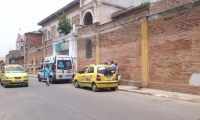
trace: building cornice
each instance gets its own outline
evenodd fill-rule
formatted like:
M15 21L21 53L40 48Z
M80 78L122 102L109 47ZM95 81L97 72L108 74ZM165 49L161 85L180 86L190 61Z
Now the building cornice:
M53 13L49 16L44 19L37 24L41 26L44 24L56 17L57 15L63 13L61 12L66 11L79 4L80 2L80 0L74 0L74 1L65 6L57 11Z

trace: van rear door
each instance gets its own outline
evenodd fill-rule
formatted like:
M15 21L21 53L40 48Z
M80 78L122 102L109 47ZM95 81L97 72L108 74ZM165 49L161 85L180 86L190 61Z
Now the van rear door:
M72 68L72 62L70 57L57 57L57 61L56 66L57 67L56 74L57 74L59 78L57 79L63 79L72 78L73 71Z

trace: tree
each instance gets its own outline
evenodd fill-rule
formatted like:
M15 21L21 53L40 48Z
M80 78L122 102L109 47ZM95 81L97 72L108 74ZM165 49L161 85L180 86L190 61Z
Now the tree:
M71 29L72 29L70 19L67 18L64 12L62 14L58 16L57 14L57 16L59 21L58 25L58 29L57 30L61 33L67 34L70 33Z
M4 61L2 60L0 60L0 64L4 63Z
M141 7L145 9L149 9L150 5L150 2L143 2L145 3L141 3Z

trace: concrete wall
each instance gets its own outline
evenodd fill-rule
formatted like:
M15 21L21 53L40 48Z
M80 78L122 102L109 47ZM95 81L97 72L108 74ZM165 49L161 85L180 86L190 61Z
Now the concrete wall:
M99 9L98 20L100 23L100 24L104 24L108 22L112 21L111 16L111 14L117 11L122 10L122 9L112 6L106 5L102 4L104 5L102 5L97 9Z

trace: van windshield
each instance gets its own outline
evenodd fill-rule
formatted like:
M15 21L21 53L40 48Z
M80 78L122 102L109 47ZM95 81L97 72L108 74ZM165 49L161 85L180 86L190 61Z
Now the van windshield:
M23 68L21 67L7 67L6 69L6 73L24 73L25 72Z
M57 69L67 70L68 69L72 69L72 67L71 60L58 60L57 63Z
M113 69L111 68L113 67L109 67L103 66L102 67L98 67L97 72L97 73L106 75L110 74L108 75L113 75L115 73Z

